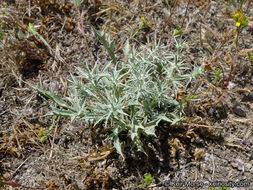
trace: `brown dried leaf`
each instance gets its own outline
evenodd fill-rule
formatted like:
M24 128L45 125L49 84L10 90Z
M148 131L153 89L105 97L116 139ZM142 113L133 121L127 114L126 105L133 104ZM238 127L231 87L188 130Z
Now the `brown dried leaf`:
M7 185L11 186L15 188L16 187L20 187L22 185L17 183L16 183L12 181L8 181L3 183L6 185Z
M176 158L176 155L178 150L184 150L183 146L178 138L173 138L170 142L170 143L172 147L171 149L173 157L173 162L176 163L176 159L175 161Z
M19 150L15 147L11 147L9 150L9 153L13 156L17 156L19 159L21 156L21 154Z
M214 71L211 66L210 63L206 62L204 66L204 70L207 71Z
M239 52L239 56L245 56L249 53L253 52L253 48L249 49L244 49Z
M102 151L104 152L97 153L93 153L88 157L88 161L98 161L103 159L110 155L115 149L116 148L107 148L107 147Z
M194 159L199 161L204 158L204 154L203 150L196 148L196 149L193 155L193 156L196 158Z

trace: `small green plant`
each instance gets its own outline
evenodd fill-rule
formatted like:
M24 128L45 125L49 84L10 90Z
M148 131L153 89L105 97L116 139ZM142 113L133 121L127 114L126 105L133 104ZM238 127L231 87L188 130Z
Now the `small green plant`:
M209 187L208 190L230 190L230 187Z
M48 47L49 47L49 45L45 39L36 31L33 24L29 23L28 28L28 32L32 33L32 34L40 39L44 44L45 45Z
M250 66L251 70L253 70L253 53L248 53L248 57L250 61L251 65Z
M235 25L237 29L237 35L235 41L237 47L238 44L238 39L240 34L245 27L248 26L248 18L244 13L242 9L242 6L245 0L241 0L240 7L233 15L233 18L236 23L235 24Z
M0 179L0 187L3 187L4 185L4 181L3 183L1 176Z
M77 7L80 7L81 3L81 0L75 0L75 3Z
M242 31L242 29L246 27L247 25L248 27L248 19L246 15L244 14L242 10L240 10L238 11L233 14L233 18L236 23L236 26L238 30Z
M126 65L117 61L114 65L116 55L110 55L112 60L103 65L97 63L91 68L87 63L84 69L78 68L79 76L71 76L70 86L71 96L66 98L62 98L51 91L47 91L35 86L31 86L40 93L54 101L60 108L53 108L49 115L70 117L72 121L75 119L83 119L94 126L99 125L111 129L112 133L108 136L107 140L112 140L115 148L120 155L123 156L121 146L120 135L124 130L132 141L134 146L140 151L145 152L143 148L143 140L145 136L156 136L155 129L161 120L174 124L182 120L183 116L183 112L182 103L176 100L178 88L183 86L199 75L204 73L201 67L196 67L192 72L185 66L181 52L184 46L184 42L175 40L177 53L168 53L164 51L162 46L156 45L154 49L150 49L145 46L141 47L142 49L138 54L134 48L125 47L129 50L124 51L129 53ZM96 31L96 35L100 38L109 53L114 54L112 46L113 42L107 41L106 36Z
M168 0L165 0L166 3L169 8L169 4Z
M173 36L178 36L182 34L182 31L179 29L174 29L173 34Z
M145 174L142 180L142 183L137 187L141 188L145 188L149 186L154 180L155 179L153 179L151 174Z
M138 28L132 36L131 38L135 38L134 37L146 32L150 30L151 28L151 24L150 26L149 21L146 20L145 17L141 17L139 24L139 27Z
M191 95L187 97L182 100L181 99L181 104L185 104L185 103L189 102L189 101L197 98L197 96L193 95Z
M49 135L54 127L55 127L55 118L57 117L53 116L53 122L50 126L48 130L46 132L41 126L38 136L42 137L40 138L40 142L43 143L44 143L48 140L49 136Z
M219 82L220 76L222 72L219 68L216 72L216 75L213 81L211 82L216 83L218 80Z
M248 56L251 63L253 63L253 53L248 53Z

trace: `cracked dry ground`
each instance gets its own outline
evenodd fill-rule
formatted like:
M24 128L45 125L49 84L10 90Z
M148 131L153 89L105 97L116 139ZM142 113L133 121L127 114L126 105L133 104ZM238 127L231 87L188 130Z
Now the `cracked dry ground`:
M239 3L234 1L229 7L226 1L181 1L169 1L170 5L174 6L172 14L163 0L143 1L139 0L125 1L107 0L83 1L79 13L73 5L72 1L46 0L29 1L23 0L1 0L0 5L2 14L8 12L6 17L9 24L3 30L10 35L18 31L18 27L26 27L30 21L39 28L35 28L50 44L53 54L48 52L47 48L31 37L21 46L1 43L0 90L0 174L3 181L16 182L11 185L5 185L2 189L15 189L15 184L36 189L119 189L137 188L145 173L150 173L154 179L149 189L209 189L206 185L202 187L166 187L172 182L200 182L204 183L221 181L234 183L243 180L250 183L250 187L235 187L230 189L253 189L253 140L252 136L253 124L253 74L252 65L244 51L253 48L253 40L252 19L253 11L249 0L245 2L244 8L249 18L249 26L244 29L239 39L239 49L234 47L236 29L231 15ZM28 84L36 84L48 90L51 85L60 95L68 96L67 82L70 78L69 72L76 73L74 67L80 67L85 63L91 63L95 60L104 63L108 58L107 53L93 33L91 25L100 30L105 30L116 43L118 59L122 58L122 47L125 42L137 30L139 21L142 16L148 20L152 28L129 42L136 47L146 44L151 47L154 41L159 39L161 43L173 51L173 38L172 33L175 28L182 28L186 48L183 53L188 67L205 64L207 77L198 80L187 90L182 89L179 94L186 97L195 91L198 98L188 103L185 109L186 117L184 123L173 126L163 123L156 130L157 137L147 138L146 142L147 156L126 146L124 149L125 161L115 151L111 152L110 145L106 145L104 140L109 133L101 128L92 128L79 119L73 122L66 118L57 118L54 127L45 143L40 143L40 128L48 129L53 122L52 118L43 116L50 111L51 100L46 99L30 88ZM231 64L238 54L232 79L229 83L228 89L223 86L229 75ZM224 75L220 83L212 84L215 75L210 70L222 69ZM83 35L79 30L80 12L82 13ZM86 43L83 34L88 39ZM86 48L88 43L90 53ZM188 2L190 3L186 14Z

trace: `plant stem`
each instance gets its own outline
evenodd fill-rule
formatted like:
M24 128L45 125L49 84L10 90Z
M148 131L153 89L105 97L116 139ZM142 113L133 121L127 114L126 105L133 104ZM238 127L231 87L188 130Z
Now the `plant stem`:
M231 69L229 75L229 76L224 86L225 87L227 87L228 86L230 81L231 81L233 72L234 72L235 66L236 60L237 62L238 55L236 55L233 60L231 65Z
M188 1L185 13L182 24L181 25L181 30L184 24L185 19L188 11L189 5L191 2L191 0L188 0Z
M241 0L240 9L239 9L241 12L243 4L245 0Z

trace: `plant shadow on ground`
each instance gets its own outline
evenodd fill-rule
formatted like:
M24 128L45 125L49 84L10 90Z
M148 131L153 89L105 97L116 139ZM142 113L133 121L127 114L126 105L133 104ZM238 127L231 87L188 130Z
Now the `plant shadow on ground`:
M15 39L18 28L26 35L28 22L37 23L38 31L56 50L59 44L59 51L67 63L58 62L55 55L49 54L42 43L33 38L26 39L24 43L11 43L2 44L3 51L0 52L3 56L0 71L1 76L0 87L0 153L1 175L6 181L11 180L29 186L53 189L113 189L126 189L132 187L138 187L144 174L149 172L155 180L154 185L164 187L164 182L171 179L175 181L189 180L233 180L252 180L253 170L252 148L253 142L251 138L253 98L252 91L252 61L250 67L248 59L240 55L234 72L230 82L237 88L246 88L243 92L227 94L222 92L222 100L217 102L219 95L210 95L206 100L202 99L209 85L201 86L198 104L190 102L185 114L190 119L181 125L171 126L165 123L160 123L156 130L156 137L147 137L141 136L147 155L130 148L131 140L126 138L127 134L122 133L119 138L126 143L123 148L124 160L114 151L108 156L98 161L84 161L72 162L72 157L80 156L84 153L97 152L98 147L104 147L104 140L110 133L101 127L94 135L92 126L85 126L91 129L85 129L83 122L77 122L75 127L70 128L70 120L60 119L58 129L48 135L48 141L41 143L39 135L40 128L47 129L52 123L51 118L41 117L47 113L51 104L48 100L44 100L29 89L26 83L20 83L19 73L23 81L47 86L51 81L59 85L56 89L63 94L68 72L74 72L72 68L81 66L85 62L92 62L91 56L87 54L86 48L89 44L95 60L103 63L108 57L101 48L101 44L95 37L88 25L92 25L97 29L111 33L116 42L118 52L124 41L132 35L138 27L143 16L149 21L152 28L136 37L132 42L135 46L152 41L150 37L155 32L164 33L162 42L170 48L172 30L185 20L185 27L183 33L190 48L188 63L195 63L200 64L210 59L210 55L219 48L219 39L213 40L212 35L219 31L221 37L226 37L223 33L228 34L230 40L220 51L218 59L212 60L210 64L213 70L223 69L222 85L215 84L217 88L223 88L230 71L231 61L225 61L234 56L234 51L231 47L233 42L235 28L232 16L233 10L222 1L193 1L188 12L189 16L184 16L185 6L178 5L169 17L165 2L143 1L101 1L85 1L80 10L85 9L83 21L85 32L83 37L77 29L79 18L75 6L60 6L63 1L49 0L32 1L30 9L27 1L4 0L0 2L2 7L8 1L8 6L3 7L15 10L9 19L15 19L2 29ZM247 27L239 38L239 47L249 49L252 43L252 28ZM250 8L245 13L253 14L248 0L244 8ZM82 43L84 37L88 39L87 45ZM192 122L190 126L186 122L196 119L196 123ZM239 3L232 0L234 8ZM215 128L218 124L222 129ZM28 12L32 13L30 18ZM250 93L245 91L249 89ZM215 163L216 167L212 168Z
M172 126L165 122L161 122L156 129L157 133L156 132L157 137L147 137L143 138L144 147L146 154L138 151L130 146L132 140L125 138L128 134L121 134L120 139L125 142L126 148L123 148L124 160L115 152L108 156L108 165L113 162L115 167L119 168L119 172L123 179L127 179L126 186L135 188L141 183L140 179L144 174L149 173L154 178L156 186L164 187L164 185L167 180L176 179L175 172L180 171L185 171L191 165L195 165L201 168L200 163L204 157L204 153L200 152L196 155L196 149L199 150L203 149L211 143L222 145L224 142L224 137L205 127L193 127L191 134L187 137L187 131L189 131L189 126L179 126L181 125ZM108 186L113 187L120 187L121 182L117 179L110 178L108 181ZM96 135L96 139L93 139L93 143L103 145L103 139ZM98 133L99 135L106 136L101 129Z

